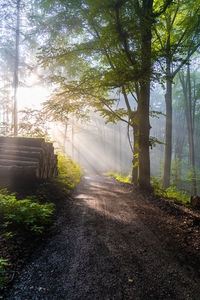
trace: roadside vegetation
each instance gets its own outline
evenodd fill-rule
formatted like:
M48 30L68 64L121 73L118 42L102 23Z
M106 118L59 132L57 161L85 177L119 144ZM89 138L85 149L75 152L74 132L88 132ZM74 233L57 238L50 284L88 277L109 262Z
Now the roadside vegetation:
M129 174L121 174L114 172L108 172L104 174L104 175L114 178L119 181L122 182L127 183L131 183L131 175Z
M160 178L154 177L152 177L151 180L151 184L154 190L154 192L155 194L163 197L168 198L172 201L176 201L186 206L190 206L190 196L188 192L183 190L179 190L177 186L171 186L165 189L163 188L161 183Z
M162 176L158 177L151 177L151 185L153 189L155 195L157 195L165 198L169 198L172 202L177 202L185 206L190 206L190 193L185 190L181 189L180 188L177 181L174 180L174 184L173 184L169 187L165 189L162 186ZM108 172L104 175L114 178L119 181L122 182L127 183L131 183L131 175L125 174L121 174L114 172ZM173 171L176 173L177 171L175 167L173 167ZM172 179L174 173L172 171ZM177 185L175 185L176 182Z
M26 191L13 193L5 189L0 190L0 239L4 246L4 250L10 242L19 241L23 237L32 237L33 240L44 236L48 231L49 226L52 222L57 208L57 202L63 201L64 197L68 195L75 186L81 180L82 171L80 167L70 158L62 155L58 155L58 165L59 173L57 177L48 182L44 182L37 185L34 190L30 190ZM10 280L7 279L7 270L9 273L9 260L5 257L0 257L0 287L1 287Z

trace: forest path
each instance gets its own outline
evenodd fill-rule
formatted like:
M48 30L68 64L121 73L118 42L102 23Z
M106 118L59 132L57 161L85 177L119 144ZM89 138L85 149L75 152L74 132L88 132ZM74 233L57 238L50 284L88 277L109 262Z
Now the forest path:
M196 277L191 278L191 274L178 262L174 246L169 244L173 239L167 229L176 219L172 216L166 215L165 211L155 205L153 201L148 200L138 193L134 193L112 179L99 176L92 177L84 177L70 201L66 201L65 207L57 221L56 225L59 231L42 246L37 249L31 263L27 265L17 279L12 289L6 299L48 300L65 299L73 300L77 299L84 300L138 299L142 300L149 299L158 300L162 299L179 300L191 299L200 300L200 286Z

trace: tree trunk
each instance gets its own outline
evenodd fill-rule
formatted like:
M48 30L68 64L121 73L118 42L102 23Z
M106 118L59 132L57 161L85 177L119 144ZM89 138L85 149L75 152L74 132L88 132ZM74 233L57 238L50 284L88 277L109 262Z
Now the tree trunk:
M170 183L171 160L172 154L172 80L170 76L170 65L171 63L168 59L167 66L167 79L166 86L167 84L166 91L165 99L166 105L166 118L165 137L165 148L164 167L163 185L163 189L169 187Z
M68 125L68 121L66 121L65 126L64 136L63 145L63 150L65 154L67 150L66 144L67 140L67 133Z
M18 125L17 106L17 92L19 84L19 44L20 30L19 32L20 26L20 4L21 0L17 0L16 8L17 10L16 30L15 37L15 54L14 73L14 83L13 81L14 87L14 94L13 113L13 119L14 135L17 136L18 134Z
M121 133L121 128L120 123L118 129L120 130L118 131L119 135L119 172L121 175L122 171L122 144L121 140L122 142Z
M141 35L141 64L143 76L142 80L140 80L140 89L138 103L138 111L137 115L138 127L138 142L139 156L138 160L139 166L138 179L138 183L141 188L150 188L150 160L149 145L150 147L149 138L150 129L149 114L150 88L151 68L151 40L152 36L151 32L152 22L152 11L153 1L145 0L147 1L143 1L143 11L140 19Z
M72 116L71 131L71 149L72 157L73 161L75 158L75 154L74 139L74 120Z
M149 103L150 85L146 83L143 83L141 87L141 96L138 102L138 145L139 155L138 160L139 166L138 179L138 183L141 188L150 188L150 164L149 143L149 133L150 129L149 118Z
M196 181L195 161L194 141L194 134L193 125L194 123L192 111L192 101L191 84L190 67L188 64L187 71L187 75L186 82L184 82L184 75L180 76L179 76L181 84L183 89L184 99L184 103L185 113L187 125L188 136L189 150L190 170L192 174L191 185L191 193L196 196L197 192Z
M197 193L196 178L195 163L195 159L194 140L194 118L195 114L192 113L193 109L192 108L192 100L191 81L190 70L190 66L188 63L187 70L188 89L189 96L188 94L188 98L189 102L188 104L189 108L188 112L189 116L188 132L189 144L190 162L190 166L192 174L192 182L191 191L193 195L196 195Z
M133 184L137 184L138 180L138 154L139 156L138 149L138 128L136 124L133 124L133 138L134 142L133 149L133 156L132 165L133 163L132 170L132 182Z

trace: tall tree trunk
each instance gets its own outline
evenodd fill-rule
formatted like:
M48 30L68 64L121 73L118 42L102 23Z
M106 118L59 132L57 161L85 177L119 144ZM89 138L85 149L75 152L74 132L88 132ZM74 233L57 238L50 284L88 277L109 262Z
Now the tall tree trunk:
M164 167L163 185L163 189L169 187L170 183L171 160L172 154L172 79L170 76L170 70L171 62L168 58L167 63L167 73L166 92L165 96L166 108L166 118L165 137L165 148Z
M151 64L151 41L152 35L151 31L152 25L152 12L153 0L147 0L143 2L143 10L142 15L140 20L141 34L141 60L142 68L144 79L140 81L140 93L138 101L138 110L137 114L138 118L138 140L139 156L138 160L139 164L138 183L141 188L150 188L150 158L149 145L150 147L149 138L150 129L149 114L150 90Z
M139 154L138 141L138 134L137 115L137 111L133 111L130 106L127 94L125 89L123 85L122 87L122 92L124 96L125 103L127 107L129 119L128 132L128 137L130 146L133 153L132 166L132 184L133 182L136 186L138 183L138 158ZM131 143L129 132L130 127L130 123L133 130L133 146Z
M138 102L138 143L139 155L138 160L139 166L138 179L138 183L140 187L145 188L150 188L150 160L149 145L150 147L149 140L149 133L150 129L149 116L149 103L150 85L143 83L141 86L141 94L140 98Z
M68 121L66 121L65 126L64 134L63 145L63 150L65 154L67 150L66 144L67 140L67 133L68 125Z
M194 139L194 133L193 126L194 122L192 112L192 99L191 84L190 67L188 64L187 68L187 72L186 83L184 80L184 75L179 75L180 81L183 89L184 97L184 103L186 120L187 124L188 138L189 148L189 152L190 170L192 174L191 187L191 193L196 196L197 192L196 181L195 160Z
M118 130L119 134L119 172L121 175L122 171L122 144L121 140L122 142L121 133L121 127L119 123L119 132Z
M74 120L72 116L71 131L71 149L72 157L73 161L75 158L75 154L74 139Z
M134 122L133 127L133 138L134 142L133 149L133 156L132 165L133 163L132 170L132 183L137 184L138 180L138 154L139 156L138 149L138 128L136 124Z
M14 95L13 112L13 120L14 134L15 136L18 135L18 125L17 106L17 92L19 84L19 47L20 29L20 4L21 0L17 0L16 8L17 12L16 28L15 31L16 31L15 36L15 53L14 72L14 78L13 82L14 86Z
M113 126L113 155L114 161L113 159L114 167L114 172L118 172L118 168L117 157L117 148L118 150L117 143L116 131L115 127L116 128L114 124Z
M194 140L194 120L195 112L193 115L192 102L192 98L191 81L190 70L190 66L188 63L187 70L188 89L188 98L189 102L188 104L189 108L188 112L189 116L188 132L189 144L190 162L190 166L192 174L192 182L191 191L193 195L196 195L197 193L196 179L195 160Z

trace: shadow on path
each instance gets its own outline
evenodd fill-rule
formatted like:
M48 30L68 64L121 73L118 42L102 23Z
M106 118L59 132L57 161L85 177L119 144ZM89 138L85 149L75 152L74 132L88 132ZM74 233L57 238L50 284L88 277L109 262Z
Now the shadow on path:
M189 278L189 277L163 245L162 241L155 234L156 229L150 226L145 225L141 216L148 211L150 217L159 213L153 206L149 207L138 195L134 196L114 180L96 175L91 177L87 175L78 187L76 192L71 200L66 202L59 220L58 219L59 233L48 240L45 246L38 248L30 264L26 266L18 278L9 294L5 299L9 300L38 299L59 300L64 299L75 300L100 299L98 300L125 299L156 300L167 299L171 300L200 299L200 288L198 282Z

